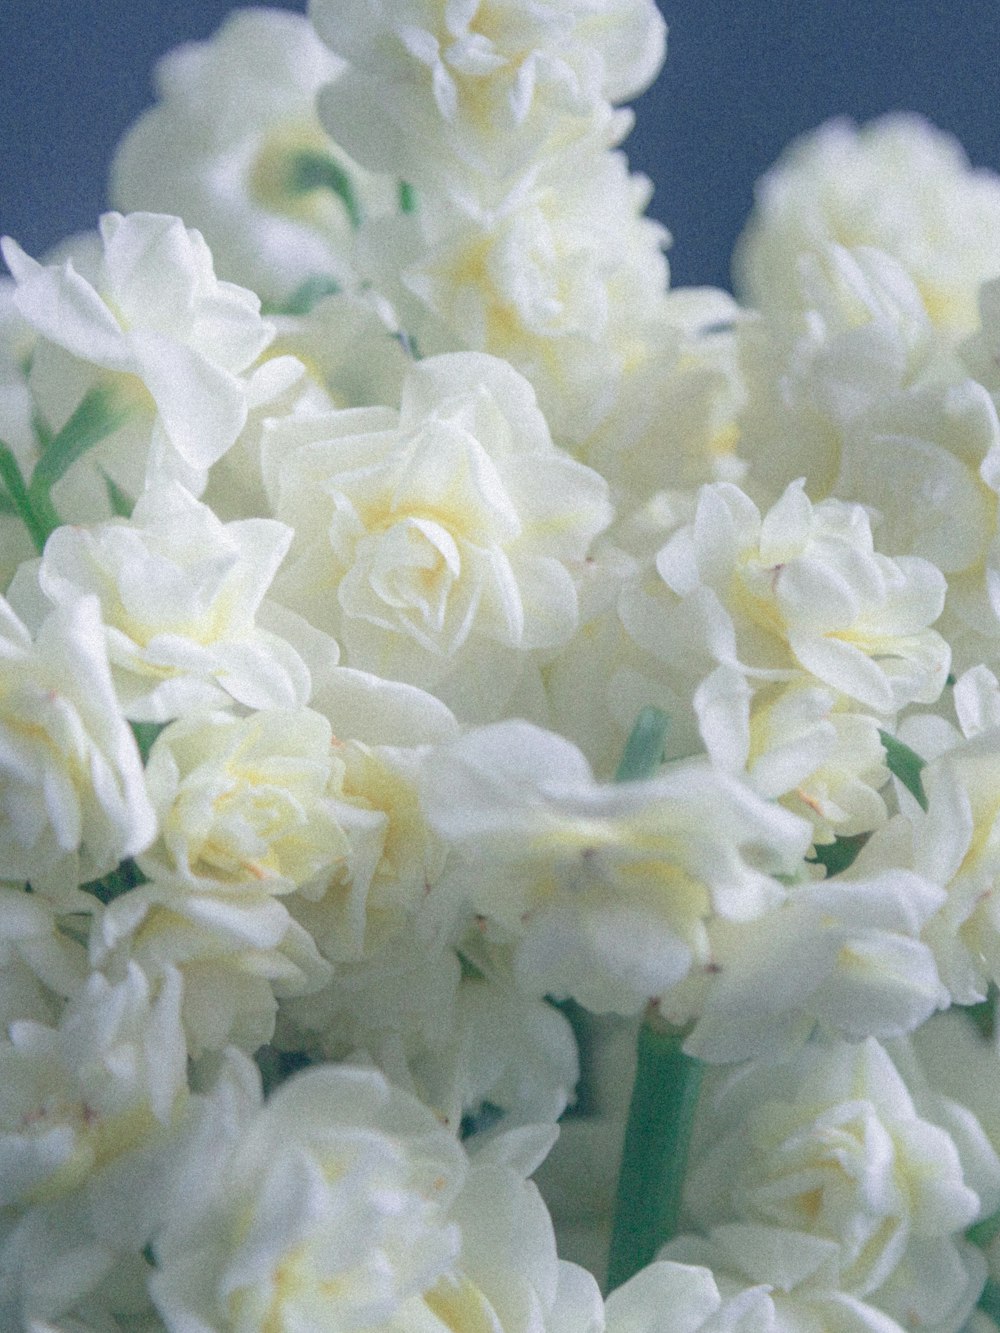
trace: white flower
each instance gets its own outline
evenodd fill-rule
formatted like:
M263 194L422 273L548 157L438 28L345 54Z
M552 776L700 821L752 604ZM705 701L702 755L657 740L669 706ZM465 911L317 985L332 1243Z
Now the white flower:
M779 1228L834 1242L838 1250L829 1274L831 1287L881 1307L906 1326L910 1311L964 1310L970 1284L982 1274L982 1259L963 1239L964 1228L992 1212L1000 1197L1000 1163L980 1129L976 1137L962 1123L960 1110L938 1122L933 1104L919 1106L884 1048L871 1039L861 1045L809 1046L791 1067L766 1068L728 1079L706 1102L701 1153L685 1182L685 1208L692 1225L706 1231L722 1223ZM951 1136L951 1119L964 1130L957 1140Z
M896 257L917 285L930 319L953 336L973 331L976 324L976 301L980 285L1000 272L1000 261L994 239L1000 223L1000 181L989 172L972 170L958 142L914 114L884 117L860 129L845 120L835 120L796 141L758 185L755 213L738 246L737 265L741 285L752 302L768 309L794 304L795 265L799 257L831 243L877 247Z
M968 1004L984 999L990 982L1000 981L1000 918L995 891L1000 868L1000 828L997 809L1000 798L1000 728L981 710L997 701L974 695L975 685L985 686L984 672L962 676L963 691L956 690L956 701L967 738L953 731L949 738L944 726L912 725L905 734L919 744L923 735L932 736L941 746L920 774L928 806L924 812L914 801L901 796L902 812L865 850L866 857L909 866L942 888L946 896L940 910L927 924L924 936L935 955L943 978L955 1003Z
M773 875L794 872L809 842L808 825L698 761L671 766L647 781L602 786L594 782L584 757L567 741L523 723L507 722L469 732L463 739L439 750L426 770L424 798L431 821L462 856L448 870L447 889L482 917L484 928L501 942L516 942L514 966L519 983L530 992L568 994L595 1011L637 1012L652 997L663 996L698 964L708 962L707 924L718 915L744 925L774 908L786 893Z
M402 410L364 409L277 422L265 446L265 470L277 514L296 529L290 560L275 594L338 638L348 665L432 689L461 716L497 716L515 689L534 650L550 650L569 640L577 624L576 571L582 568L591 540L611 519L605 484L598 475L555 449L529 384L504 362L481 355L458 354L427 359L413 368L404 383Z
M26 1019L51 1024L57 1021L65 999L81 989L89 974L85 945L75 938L71 922L61 920L61 911L67 909L66 895L61 895L58 912L54 903L36 889L29 894L22 885L0 885L0 1029L7 1030L12 1021ZM79 910L94 906L82 892L72 904Z
M462 187L467 176L475 176L474 191L501 190L543 155L611 121L610 102L625 101L650 83L663 59L665 26L652 0L604 0L599 4L467 0L444 8L427 0L353 0L348 4L316 0L309 12L323 40L351 63L348 71L320 94L319 111L324 124L358 161L375 170L392 172L413 183Z
M130 968L124 981L115 987L96 972L64 1013L57 1030L27 1020L13 1024L0 1052L3 1069L3 1161L0 1190L4 1207L55 1198L75 1188L162 1125L169 1124L186 1089L185 1059L179 1024L180 983L176 974L168 974L157 996L151 995L148 981L138 968Z
M625 157L596 145L559 158L539 174L529 190L519 192L498 209L469 211L429 198L411 216L379 222L361 233L359 264L393 303L400 322L424 355L462 348L504 358L531 382L556 441L565 447L576 447L610 419L626 374L646 356L657 357L664 336L657 326L667 282L667 267L662 251L670 238L660 225L641 215L651 192L647 179L629 174Z
M906 1333L907 1329L930 1333L961 1333L982 1287L982 1270L969 1246L965 1252L970 1270L947 1274L946 1307L937 1301L930 1307L907 1310L905 1326L877 1306L840 1289L834 1279L837 1250L835 1243L783 1228L738 1223L716 1226L706 1239L685 1236L671 1242L660 1253L661 1260L709 1268L721 1289L737 1291L762 1286L767 1289L775 1312L776 1328L785 1333ZM966 1279L957 1301L952 1299L956 1285ZM755 1332L758 1325L751 1324L746 1333Z
M709 651L721 661L768 679L792 679L802 671L875 712L889 716L909 702L935 702L943 687L950 659L946 642L928 627L940 613L945 593L944 579L931 563L906 556L894 561L874 550L869 518L860 506L831 501L812 506L800 481L790 484L780 501L763 516L736 486L722 484L703 488L694 522L680 530L658 554L656 564L663 582L679 598L704 601ZM662 625L637 638L643 647L665 636Z
M36 881L41 888L51 881L64 890L107 873L123 859L147 847L155 832L155 816L145 790L140 752L115 699L96 597L78 597L71 606L53 609L43 620L34 640L7 602L0 598L0 879Z
M273 9L253 9L232 13L209 41L188 43L168 53L157 65L155 76L160 102L141 116L119 145L112 168L111 198L124 212L140 209L180 214L205 235L221 275L251 288L266 299L288 298L305 280L327 274L342 286L351 281L352 216L343 197L328 185L343 172L348 200L359 210L373 200L383 209L393 194L390 185L381 188L325 136L314 111L315 96L322 85L335 79L343 66L320 41L304 16ZM310 184L305 174L311 167L317 178Z
M156 980L167 971L177 971L183 979L182 1023L188 1052L193 1058L231 1045L252 1053L272 1038L279 997L317 991L329 980L330 966L320 956L312 939L292 918L279 900L262 891L229 896L178 892L175 883L151 881L118 896L103 910L91 933L91 952L97 964L112 972L132 962Z
M309 672L291 644L255 625L256 614L293 535L286 526L269 519L249 519L225 524L175 482L143 492L130 520L114 519L88 528L61 526L48 539L37 575L40 590L54 604L68 608L89 594L99 598L114 682L125 714L134 720L163 721L195 709L236 701L252 708L299 706L309 695Z
M748 392L740 422L740 452L752 464L747 483L766 488L769 499L778 496L791 476L804 475L812 496L840 495L839 470L844 455L854 479L864 460L871 460L872 443L886 436L892 448L892 420L914 394L927 410L936 399L938 413L949 388L968 379L968 374L932 326L911 278L891 255L877 249L830 244L802 258L795 272L797 309L741 319L735 331ZM935 440L935 421L915 419L906 435ZM895 445L905 459L903 440Z
M117 1267L121 1275L134 1262L156 1225L165 1177L160 1175L187 1098L185 1049L179 1021L181 990L178 974L168 972L155 990L138 968L131 967L117 985L95 973L67 1007L56 1029L29 1021L14 1023L0 1049L0 1196L4 1204L0 1241L0 1308L17 1308L16 1327L25 1327L32 1316L57 1317L72 1307Z
M305 926L325 956L336 962L355 961L374 952L384 940L406 929L412 912L420 908L441 875L445 852L439 838L429 826L419 803L419 780L424 761L422 751L386 746L371 746L352 739L334 741L337 779L331 791L347 839L343 853L325 869L303 884L288 905L295 918Z
M803 681L752 690L740 671L721 667L705 679L695 692L694 704L706 748L716 763L729 772L746 771L751 785L765 797L782 799L786 806L814 822L816 843L870 831L883 824L888 814L880 791L890 779L876 717L848 710L833 691Z
M773 1333L777 1328L774 1308L766 1286L761 1285L733 1291L735 1284L715 1277L706 1267L661 1260L647 1266L611 1294L605 1304L607 1333L664 1333L669 1326L670 1333Z
M325 718L310 709L259 712L245 718L209 712L190 714L161 732L151 750L146 771L147 787L158 814L159 837L139 860L141 870L152 879L172 879L180 891L227 894L251 889L284 896L341 861L348 855L348 836L342 823L349 812L337 801L344 766L335 753L332 732Z
M856 1041L871 1035L885 1039L911 1031L949 1001L930 948L921 938L922 930L944 899L941 888L909 871L891 868L865 876L852 874L794 885L781 905L749 922L733 922L719 916L709 923L703 967L663 999L661 1012L676 1024L697 1020L684 1049L712 1063L772 1056L795 1049L817 1029Z
M523 995L505 977L463 977L456 996L454 1025L445 1039L420 1044L409 1058L409 1066L423 1101L435 1108L447 1123L458 1124L463 1114L475 1115L486 1105L506 1115L505 1125L557 1121L572 1100L579 1073L576 1041L567 1019L548 1002Z
M749 465L744 484L753 495L774 500L793 475L802 475L813 501L831 496L863 504L872 512L880 550L891 557L916 556L932 561L948 578L948 598L940 627L962 665L971 665L994 651L998 617L989 591L997 566L997 459L1000 454L1000 427L994 402L928 322L913 283L891 257L879 251L832 246L802 260L799 269L803 314L776 313L758 321L741 321L736 334L747 384L747 402L740 416L740 452Z
M39 333L30 380L47 428L55 432L65 423L89 389L103 385L111 394L112 411L124 410L134 420L126 441L135 458L120 457L121 449L100 458L130 495L141 489L148 444L149 466L180 477L193 489L202 489L207 468L233 444L247 419L247 388L244 376L274 336L271 327L261 319L259 299L249 290L216 280L208 247L198 231L188 230L177 217L149 213L106 214L101 218L99 244L84 243L63 263L44 266L31 259L9 238L3 239L2 252L18 284L14 300L20 315Z
M551 1144L551 1131L523 1130L501 1138L472 1160L422 1103L369 1070L339 1066L314 1069L285 1083L261 1110L247 1090L238 1095L224 1087L205 1104L203 1119L181 1168L166 1226L155 1244L159 1269L151 1284L154 1300L171 1330L198 1327L249 1332L279 1325L320 1330L369 1325L402 1330L443 1327L522 1329L528 1310L538 1330L573 1328L572 1315L600 1306L594 1281L557 1260L550 1222L536 1191L524 1178Z

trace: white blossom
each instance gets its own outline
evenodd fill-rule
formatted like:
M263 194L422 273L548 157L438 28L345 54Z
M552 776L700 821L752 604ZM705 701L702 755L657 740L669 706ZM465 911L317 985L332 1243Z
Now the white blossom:
M563 739L523 723L509 722L475 730L436 754L426 770L424 799L432 822L461 855L448 869L447 889L483 918L484 929L500 942L515 942L514 973L528 992L570 995L594 1011L637 1012L651 998L665 995L695 967L709 962L708 924L718 916L745 925L770 912L786 894L775 876L794 872L809 842L808 825L698 761L677 764L646 781L609 786L596 783L582 754Z
M215 278L210 250L199 232L187 229L177 217L150 213L104 214L98 236L75 245L65 262L43 265L28 257L10 237L3 240L3 254L16 280L15 306L38 335L29 382L48 431L58 432L91 389L106 389L115 425L124 412L126 429L87 456L88 464L97 461L130 496L140 492L147 472L179 478L195 491L203 488L207 469L233 444L247 420L247 386L245 375L270 342L274 331L260 316L260 300L249 290Z
M719 1282L708 1268L660 1259L646 1267L609 1295L605 1304L607 1333L662 1333L668 1326L671 1333L772 1333L779 1328L767 1285L758 1285L734 1291L735 1283ZM669 1316L669 1326L663 1321Z
M850 872L822 881L795 884L781 905L749 922L736 923L717 916L709 925L702 967L665 997L660 1010L678 1025L697 1019L684 1048L691 1054L713 1063L770 1057L797 1049L817 1029L855 1042L871 1035L885 1040L913 1030L950 999L939 975L934 954L921 933L944 899L941 888L909 870L890 868L865 876L854 865Z
M928 1321L950 1312L948 1327L958 1327L976 1281L982 1281L983 1259L962 1237L966 1226L991 1213L1000 1198L1000 1162L980 1129L952 1138L952 1125L962 1123L928 1097L918 1101L884 1048L871 1039L861 1045L810 1046L793 1065L747 1071L746 1077L730 1076L706 1103L700 1151L685 1181L685 1209L690 1224L705 1232L722 1225L783 1229L793 1249L798 1235L834 1242L837 1252L824 1261L830 1288L878 1306L907 1327L913 1311Z
M319 111L324 124L358 161L375 170L391 172L417 185L470 189L479 194L503 188L540 158L580 136L604 129L612 119L610 103L626 100L646 87L658 69L664 54L665 26L652 0L604 0L599 4L539 4L505 0L498 4L469 0L443 9L427 0L353 0L348 4L314 0L309 13L322 38L350 63L348 70L320 94Z
M600 1302L593 1279L557 1261L550 1220L533 1186L524 1179L550 1145L553 1131L523 1130L501 1137L472 1159L426 1107L370 1070L342 1066L313 1069L284 1084L262 1109L249 1091L226 1090L209 1100L180 1172L166 1226L155 1244L159 1269L150 1287L169 1329L263 1330L276 1322L319 1330L375 1324L395 1329L470 1326L519 1330L528 1314L539 1329L568 1329L577 1310L591 1311ZM220 1117L223 1095L230 1104Z
M155 815L146 793L139 750L115 698L96 597L80 596L70 606L51 609L33 637L5 600L0 600L0 877L6 880L26 880L70 890L115 868L122 859L143 850L155 835Z
M3 1201L0 1241L0 1300L16 1327L25 1327L31 1317L59 1317L116 1271L123 1275L157 1225L164 1164L183 1113L187 1094L185 1051L179 1020L180 978L169 972L155 989L135 966L115 985L96 972L68 1006L56 1028L29 1021L15 1022L0 1049L0 1123L0 1195Z
M605 484L599 476L556 449L528 384L502 361L481 355L458 354L427 359L411 369L404 383L400 413L376 407L277 422L265 445L265 471L277 515L296 529L289 560L274 593L339 640L348 665L432 689L461 716L497 716L516 688L534 650L550 650L568 641L577 624L576 577L593 538L611 519Z
M114 683L125 714L135 720L161 722L192 710L236 701L254 709L304 704L309 692L309 670L288 642L256 626L255 616L293 536L286 526L270 519L248 519L225 524L175 482L145 491L129 520L117 519L88 527L60 526L48 540L37 575L40 591L54 604L68 607L89 594L99 598Z
M670 239L662 226L641 215L651 195L647 178L629 174L624 156L597 146L559 157L531 186L495 209L466 211L430 197L412 215L380 222L361 232L359 264L392 302L401 323L423 354L448 352L459 348L503 357L532 383L555 439L564 447L578 447L602 425L612 432L611 419L626 376L645 356L656 357L665 336L659 328L668 269L661 251Z
M862 854L866 864L910 866L940 888L944 895L940 909L926 925L923 937L934 952L943 979L955 1003L968 1004L984 999L990 983L1000 980L1000 925L994 891L1000 867L1000 830L996 819L1000 792L1000 735L994 715L997 705L996 679L983 668L964 674L955 690L956 709L965 735L938 719L915 718L902 730L907 742L922 748L928 740L928 762L920 774L927 810L903 793L900 814L876 836Z
M834 120L796 141L758 185L755 212L739 244L737 264L741 285L752 302L771 309L795 302L794 279L797 258L832 243L878 247L896 258L918 287L929 318L955 337L976 327L976 301L981 283L1000 274L1000 254L994 241L1000 221L1000 182L991 172L972 170L959 143L916 115L896 114L875 121L859 129L847 120Z
M315 115L314 101L320 86L336 79L344 65L321 43L305 17L276 9L257 8L232 13L210 40L183 44L162 58L155 70L159 102L137 119L119 146L112 166L111 199L125 212L141 209L179 214L204 234L221 275L251 288L266 299L286 299L304 282L321 274L343 286L352 281L352 216L343 197L328 183L343 174L348 198L355 209L388 207L392 186L375 181L328 138ZM310 167L318 179L308 180Z

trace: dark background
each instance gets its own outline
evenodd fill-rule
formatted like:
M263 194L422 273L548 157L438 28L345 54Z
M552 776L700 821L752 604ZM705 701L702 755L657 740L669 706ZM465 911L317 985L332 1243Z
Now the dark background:
M1000 169L1000 2L993 0L758 0L659 0L670 27L668 63L656 87L636 105L638 125L627 145L633 166L652 175L657 187L652 210L675 234L671 259L674 283L727 283L730 250L751 203L753 182L793 136L840 112L862 120L891 109L915 109L960 137L974 163ZM0 232L12 233L31 254L39 254L67 233L92 227L106 202L104 181L116 139L152 97L151 72L157 56L183 39L208 37L234 5L218 0L1 0L3 41L0 45ZM306 1L287 0L281 7L302 11Z

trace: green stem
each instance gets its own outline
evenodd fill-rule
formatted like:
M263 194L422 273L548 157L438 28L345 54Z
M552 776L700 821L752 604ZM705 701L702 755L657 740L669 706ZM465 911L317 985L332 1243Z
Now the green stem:
M638 1039L638 1064L625 1135L609 1259L608 1290L614 1289L652 1261L660 1247L676 1234L690 1138L693 1127L703 1065L682 1051L684 1033L664 1022L654 1011L648 1012Z

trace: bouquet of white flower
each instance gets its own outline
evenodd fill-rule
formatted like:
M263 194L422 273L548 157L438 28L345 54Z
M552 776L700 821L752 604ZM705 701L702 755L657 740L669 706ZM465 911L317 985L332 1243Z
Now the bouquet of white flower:
M5 238L0 317L0 1327L49 1333L998 1333L1000 1313L1000 680L1000 180L971 170L957 145L915 117L828 126L797 144L764 181L736 258L741 295L669 287L666 231L642 214L651 192L618 149L666 47L652 0L313 0L309 19L265 8L238 11L212 39L171 52L158 69L159 102L125 136L112 170L114 212L40 262Z

